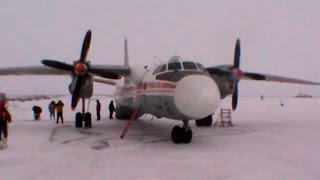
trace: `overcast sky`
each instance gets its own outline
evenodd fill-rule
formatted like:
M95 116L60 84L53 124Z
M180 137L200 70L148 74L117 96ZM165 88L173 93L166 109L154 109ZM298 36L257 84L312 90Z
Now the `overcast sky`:
M126 36L129 41L129 52L130 64L138 66L151 65L160 61L155 56L164 61L177 54L185 58L197 60L206 66L232 63L233 59L234 44L237 38L241 39L242 54L241 59L241 66L242 70L294 77L308 80L319 81L320 69L319 53L320 49L320 1L278 1L230 0L226 1L204 0L193 1L183 0L175 0L95 1L78 0L42 1L38 0L18 1L8 1L0 0L0 37L1 67L39 65L41 60L47 58L70 62L79 58L83 39L86 31L91 28L93 33L90 51L88 57L94 64L123 64L123 41ZM0 77L0 90L12 94L43 94L68 93L69 77ZM242 81L240 85L240 95L255 94L294 95L301 91L309 94L320 96L320 87ZM105 85L95 85L95 93L105 92L110 94L113 88Z

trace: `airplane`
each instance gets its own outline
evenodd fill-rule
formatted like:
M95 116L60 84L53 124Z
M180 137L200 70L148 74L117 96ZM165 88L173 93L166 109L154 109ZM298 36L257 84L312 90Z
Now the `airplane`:
M86 111L85 106L85 100L91 98L93 94L93 86L94 82L108 84L116 87L114 98L116 105L115 113L117 119L128 119L127 123L120 137L123 139L133 119L135 119L145 114L150 114L159 118L163 117L174 120L182 121L182 126L174 126L171 132L171 139L175 144L183 143L187 144L191 142L192 138L192 132L189 121L195 121L197 126L205 126L207 127L212 125L212 116L222 100L229 95L232 95L232 109L236 110L238 102L238 84L240 80L270 81L311 85L320 85L320 83L280 76L241 71L240 66L240 39L236 40L233 64L229 65L221 65L209 67L204 67L201 63L181 58L180 56L175 55L168 61L153 68L143 67L133 67L129 65L129 61L127 39L125 39L124 46L124 65L94 65L86 58L90 47L92 31L88 30L85 35L79 60L74 61L70 64L55 60L45 59L41 61L44 66L39 66L11 67L0 68L0 76L11 75L67 75L71 76L71 82L69 86L69 91L72 96L71 105L73 111L76 107L80 98L82 101L82 112L76 112L75 123L76 128L82 128L84 121L85 127L89 128L92 126L91 117L91 113Z

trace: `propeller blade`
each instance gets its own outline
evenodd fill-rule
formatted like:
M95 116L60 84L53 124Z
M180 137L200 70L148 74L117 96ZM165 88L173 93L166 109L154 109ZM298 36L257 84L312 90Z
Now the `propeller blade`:
M81 51L80 62L83 62L81 63L85 62L85 60L87 56L88 51L90 47L91 39L91 34L92 34L91 30L88 30L85 36L83 43L82 49Z
M248 78L254 80L265 80L266 78L264 75L256 73L244 72L243 76L244 78Z
M237 107L238 99L238 82L240 81L235 81L234 84L234 89L232 97L232 107L233 111L235 111Z
M209 68L206 68L207 71L212 75L218 75L231 77L232 76L232 72L229 70L225 70L213 67Z
M45 59L41 61L42 63L43 64L49 67L50 67L62 70L73 71L73 66L69 64L60 62L60 61L53 60L49 60Z
M72 94L72 98L71 107L73 111L75 109L80 98L80 89L83 83L83 77L79 76L78 76L76 80L76 84Z
M235 47L234 60L234 67L238 69L239 69L240 65L240 56L241 52L240 45L240 39L237 39Z

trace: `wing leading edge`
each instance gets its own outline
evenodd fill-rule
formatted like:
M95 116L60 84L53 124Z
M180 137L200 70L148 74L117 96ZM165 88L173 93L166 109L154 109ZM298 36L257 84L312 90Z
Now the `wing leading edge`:
M218 67L209 67L211 68L207 68L207 70L210 74L212 76L222 76L231 78L233 80L248 80L267 81L273 82L292 83L296 84L315 85L320 85L320 82L316 82L299 79L286 77L282 76L265 74L248 72L242 72L239 74L238 72L240 71L229 70Z
M27 66L25 67L8 67L0 68L0 74L1 76L12 75L70 75L70 73L66 71L55 69L43 66Z

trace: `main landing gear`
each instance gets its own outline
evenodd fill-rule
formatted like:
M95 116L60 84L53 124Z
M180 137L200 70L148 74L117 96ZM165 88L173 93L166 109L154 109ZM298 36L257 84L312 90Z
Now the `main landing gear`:
M80 113L82 112L77 112L76 115L76 119L75 124L76 128L82 128L83 126L83 121L84 123L84 127L89 128L93 127L92 126L92 123L91 114L92 113L88 112L84 114Z
M183 127L178 126L174 126L171 133L171 138L174 143L178 144L182 142L183 143L187 144L191 142L192 138L192 131L189 124L189 121L185 120L183 120Z
M204 118L200 119L199 119L194 122L196 122L196 126L198 127L203 126L210 127L212 124L212 115L210 115Z
M90 112L86 112L85 114L85 100L86 99L82 98L82 113L77 111L75 119L76 117L75 124L76 128L81 128L83 127L83 123L84 121L84 126L87 128L91 128L92 126L92 119L91 114Z

